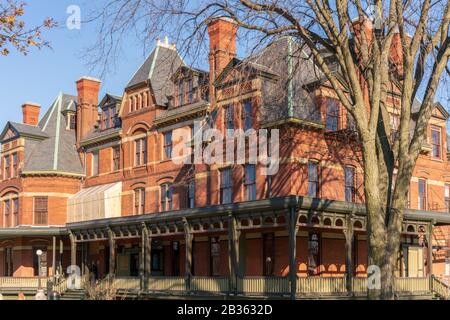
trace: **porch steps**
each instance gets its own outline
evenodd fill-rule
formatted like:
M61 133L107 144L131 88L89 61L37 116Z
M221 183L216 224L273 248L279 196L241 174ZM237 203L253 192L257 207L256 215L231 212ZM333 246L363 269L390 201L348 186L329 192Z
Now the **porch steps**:
M61 300L85 300L86 296L86 291L84 290L68 290L62 295Z

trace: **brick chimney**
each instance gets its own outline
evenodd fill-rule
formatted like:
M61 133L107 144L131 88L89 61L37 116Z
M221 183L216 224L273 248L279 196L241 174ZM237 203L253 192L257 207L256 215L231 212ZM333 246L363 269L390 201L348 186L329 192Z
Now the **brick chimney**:
M37 126L39 119L40 110L41 106L39 104L31 102L25 102L22 106L23 119L23 123L28 125Z
M210 42L210 51L209 55L210 69L210 76L215 80L227 65L236 55L236 39L238 28L238 26L236 22L230 18L224 17L218 17L211 20L208 25L208 31Z
M82 77L76 82L78 95L77 116L77 145L79 145L80 141L87 136L88 133L93 129L96 124L98 120L98 115L99 93L101 81L97 79L89 77Z

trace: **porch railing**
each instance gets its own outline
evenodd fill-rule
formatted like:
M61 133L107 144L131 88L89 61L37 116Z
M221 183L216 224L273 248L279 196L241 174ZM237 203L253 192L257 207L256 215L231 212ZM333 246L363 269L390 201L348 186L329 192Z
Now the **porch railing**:
M246 277L238 279L237 285L238 291L247 294L286 294L290 292L289 278L284 277Z
M229 287L230 283L228 277L191 277L190 281L183 277L171 277L154 276L147 278L146 288L141 288L141 279L137 277L113 277L107 281L101 282L102 285L111 286L115 289L129 292L145 290L149 292L176 292L221 293L236 292L246 295L289 295L291 288L289 278L285 277L243 277L237 279L237 283L233 282L233 287ZM346 277L299 277L297 281L296 294L309 296L340 296L348 294ZM443 281L436 278L426 277L422 278L394 278L394 288L397 294L403 295L408 294L423 294L433 292L444 298L450 298L450 288ZM38 285L38 278L5 278L0 278L0 288L37 289ZM356 277L352 282L352 293L362 295L367 292L368 279ZM55 291L63 292L67 290L68 280L63 280L55 285ZM44 288L47 279L41 278L42 285Z
M191 290L194 291L202 292L221 293L225 293L229 291L229 279L225 277L193 277L191 280Z
M183 277L151 277L147 279L147 287L149 291L187 291L186 279Z
M436 278L438 277L433 276L432 279L432 289L433 293L437 294L440 298L448 300L450 299L450 282L448 282L442 279Z
M324 295L343 294L347 294L346 279L343 277L305 277L303 278L297 278L297 293L300 294Z
M428 293L431 291L430 284L430 277L420 277L416 278L394 278L394 291L397 293L409 294L414 293Z
M0 277L0 288L23 289L37 289L39 286L39 278L37 277ZM45 277L41 277L41 286L42 288L46 288L47 278Z
M368 287L368 279L364 277L354 277L352 283L352 292L356 294L362 294L367 293Z
M140 289L140 278L134 277L115 277L112 281L112 286L117 289L131 291L139 291Z

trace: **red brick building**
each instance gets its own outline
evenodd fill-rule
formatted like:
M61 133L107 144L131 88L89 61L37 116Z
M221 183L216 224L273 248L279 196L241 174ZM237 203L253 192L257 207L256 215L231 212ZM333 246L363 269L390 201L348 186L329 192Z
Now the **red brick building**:
M341 294L365 292L367 268L366 222L361 162L354 125L314 63L291 38L281 38L257 54L241 59L236 56L236 25L225 17L212 20L208 28L210 41L209 67L202 70L188 65L168 41L160 42L132 78L121 96L108 94L99 101L100 80L84 77L76 82L77 96L60 94L44 116L39 121L39 106L33 103L23 104L23 124L8 122L0 138L2 145L0 195L0 277L32 277L38 275L37 249L42 249L41 275L61 275L69 265L79 265L83 274L96 269L100 277L114 273L119 288L149 292L188 292L263 294ZM429 125L428 142L423 148L411 182L410 207L406 212L397 275L397 291L408 291L416 285L425 291L434 291L430 275L450 275L448 248L450 216L450 181L446 121L449 115L438 102ZM205 152L214 145L214 138L198 144L195 138L208 128L223 134L232 129L279 130L279 171L273 175L261 175L264 164L211 163L177 164L172 160L181 158L175 152L181 146L198 147ZM392 121L396 123L399 98L394 85L390 94ZM246 154L257 144L250 136ZM224 155L228 141L222 147L215 155Z

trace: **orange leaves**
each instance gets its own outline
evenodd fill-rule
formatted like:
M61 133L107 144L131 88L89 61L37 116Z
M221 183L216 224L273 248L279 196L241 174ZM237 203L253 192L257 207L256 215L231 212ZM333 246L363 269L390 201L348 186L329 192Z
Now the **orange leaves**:
M15 0L7 0L5 4L0 4L0 55L6 56L6 55L10 54L10 47L15 49L25 55L28 53L30 47L35 47L39 48L44 47L49 47L49 43L41 38L41 30L53 28L56 24L53 19L49 18L45 19L42 24L28 29L26 27L26 22L20 18L26 13L24 9L25 5L23 2Z

